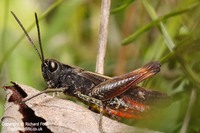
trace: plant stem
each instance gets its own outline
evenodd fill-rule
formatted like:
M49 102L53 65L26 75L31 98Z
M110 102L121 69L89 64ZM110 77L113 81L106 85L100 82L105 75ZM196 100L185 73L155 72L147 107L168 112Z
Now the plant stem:
M110 7L111 1L109 0L102 0L101 13L100 24L99 37L97 53L96 66L96 72L103 74L104 72L104 63L106 51L107 41L108 30L108 26L110 11Z

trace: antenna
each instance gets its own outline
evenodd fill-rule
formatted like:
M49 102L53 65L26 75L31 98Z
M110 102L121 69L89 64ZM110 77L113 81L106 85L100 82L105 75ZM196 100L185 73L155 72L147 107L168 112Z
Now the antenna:
M35 13L36 24L37 26L38 36L39 44L41 53L40 55L39 51L36 46L33 42L32 40L25 29L20 21L14 13L12 10L11 12L17 22L20 26L24 32L29 41L36 51L42 63L43 61L44 63L44 57L42 48L40 34L39 25L37 17L37 14Z
M44 56L42 46L41 38L39 24L37 14L36 12L35 15L35 19L37 28L38 36L39 45L41 54L41 59L43 63L44 61Z

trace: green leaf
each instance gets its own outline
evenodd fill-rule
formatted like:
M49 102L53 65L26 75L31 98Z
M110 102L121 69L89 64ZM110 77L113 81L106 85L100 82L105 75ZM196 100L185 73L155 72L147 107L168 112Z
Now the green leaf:
M126 45L129 44L129 43L134 41L140 36L144 33L146 32L155 26L156 26L161 22L166 20L172 17L174 17L182 14L192 10L193 9L199 5L199 3L195 3L197 4L192 5L187 8L181 9L177 11L171 12L170 13L159 17L150 23L137 30L137 31L127 37L122 41L122 45Z

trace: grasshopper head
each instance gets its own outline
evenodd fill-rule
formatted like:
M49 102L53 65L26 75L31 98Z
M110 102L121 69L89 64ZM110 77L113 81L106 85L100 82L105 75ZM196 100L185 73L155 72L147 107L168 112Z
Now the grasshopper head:
M62 70L61 67L61 63L58 62L58 61L51 59L45 59L42 63L41 68L42 66L42 74L47 84L48 88L57 88L58 86L59 76Z

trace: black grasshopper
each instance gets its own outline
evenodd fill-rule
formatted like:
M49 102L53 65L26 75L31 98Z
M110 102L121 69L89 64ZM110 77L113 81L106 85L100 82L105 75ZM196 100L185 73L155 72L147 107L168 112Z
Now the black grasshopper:
M123 75L118 76L114 77L110 77L100 74L84 70L80 68L61 63L59 61L52 59L45 59L43 53L40 35L39 25L36 12L35 14L36 24L37 26L40 51L38 50L21 23L14 13L12 11L12 14L16 20L23 30L29 40L37 52L39 56L42 63L41 67L42 69L42 74L47 85L47 88L53 88L52 92L62 92L65 94L76 97L92 105L91 110L103 112L105 114L125 118L131 118L138 119L142 118L143 113L146 112L159 101L167 100L170 98L167 94L156 91L150 90L137 86L137 84L150 77L156 74L160 71L160 66L161 66L159 62L153 62L146 65L138 69ZM38 95L32 97L25 100L28 100ZM48 90L43 92L49 92Z

